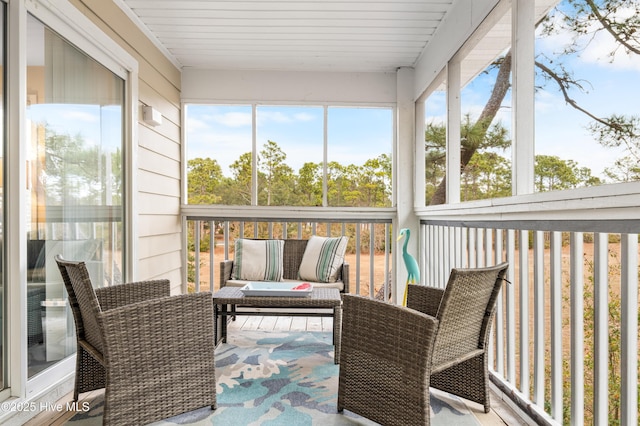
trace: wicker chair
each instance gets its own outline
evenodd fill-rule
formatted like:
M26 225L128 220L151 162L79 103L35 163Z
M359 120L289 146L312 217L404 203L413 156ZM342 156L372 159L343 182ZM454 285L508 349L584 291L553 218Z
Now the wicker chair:
M434 345L431 385L433 387L483 405L486 413L490 410L488 367L488 341L497 299L508 268L507 262L492 267L463 269L453 269L446 288L442 289L413 285L409 286L407 303L408 307L435 317L441 322Z
M363 299L345 295L337 411L346 409L385 425L429 425L429 386L484 405L484 412L489 412L490 406L488 386L487 349L490 329L497 299L508 265L504 263L493 267L462 269L453 269L445 290L416 285L409 285L407 308L396 307L380 301Z
M343 317L342 346L341 350L337 406L339 413L346 409L383 425L429 425L429 387L431 367L430 363L438 322L435 318L410 309L355 295L343 295Z
M144 281L94 289L84 262L67 261L56 255L56 260L66 287L76 326L77 354L74 402L81 393L105 387L103 424L145 424L206 406L216 409L216 394L214 360L214 326L211 293L204 293L170 296L169 280Z

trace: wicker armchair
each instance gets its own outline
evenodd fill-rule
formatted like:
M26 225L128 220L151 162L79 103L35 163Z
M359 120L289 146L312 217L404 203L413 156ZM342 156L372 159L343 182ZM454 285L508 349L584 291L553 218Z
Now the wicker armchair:
M409 286L407 302L408 307L435 317L441 322L434 345L431 386L483 405L486 413L490 410L488 367L488 351L489 336L498 296L508 268L507 262L492 267L463 269L452 269L446 289L439 289L414 285Z
M429 425L429 389L433 344L439 322L434 318L410 309L355 295L343 295L343 321L337 406L339 413L346 409L383 425Z
M453 269L445 290L416 285L408 286L407 308L399 308L376 300L355 303L345 296L344 305L340 377L338 396L338 410L347 409L384 425L429 424L429 386L439 389L483 405L485 413L490 411L487 352L489 333L495 311L496 301L509 264L503 263L494 267L462 269ZM419 314L431 319L437 327L432 333L418 319ZM413 362L421 365L415 366L403 360L415 353L421 354ZM415 315L404 314L405 309ZM404 312L402 319L397 312ZM394 401L390 405L386 400Z
M84 262L67 261L56 255L56 260L66 287L76 326L77 354L74 400L78 400L78 394L105 387L103 424L145 424L206 406L216 407L216 394L214 360L214 336L213 307L210 293L170 296L169 280L144 281L94 289Z

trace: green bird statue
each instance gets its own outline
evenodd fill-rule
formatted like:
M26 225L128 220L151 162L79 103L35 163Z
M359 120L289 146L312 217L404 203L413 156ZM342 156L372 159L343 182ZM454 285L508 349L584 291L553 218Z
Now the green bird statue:
M399 231L398 241L404 237L406 237L403 245L402 254L403 259L406 268L408 272L403 299L403 306L406 306L408 286L410 284L418 284L420 281L420 272L418 263L414 257L407 252L407 247L410 237L410 231L408 228L404 228Z

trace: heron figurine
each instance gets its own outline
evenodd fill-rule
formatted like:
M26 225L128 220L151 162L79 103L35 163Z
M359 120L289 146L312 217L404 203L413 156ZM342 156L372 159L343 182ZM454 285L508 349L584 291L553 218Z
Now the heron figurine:
M414 257L407 252L407 248L410 237L410 230L407 228L402 228L399 232L398 241L404 237L406 238L403 245L402 254L403 260L408 273L407 279L406 281L403 299L403 306L406 306L408 286L410 284L418 284L420 281L420 272L418 263Z

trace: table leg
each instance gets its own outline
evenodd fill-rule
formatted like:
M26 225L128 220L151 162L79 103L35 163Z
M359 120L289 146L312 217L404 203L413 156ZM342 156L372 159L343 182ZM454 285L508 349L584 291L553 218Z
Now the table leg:
M218 336L219 337L220 332L219 334L218 327L220 326L218 318L219 314L219 310L218 306L215 302L214 305L214 343L217 348L217 346L219 342Z
M227 321L228 307L226 304L222 304L224 305L221 305L221 339L223 343L227 343Z
M333 310L334 310L333 321L333 332L334 354L334 363L338 365L340 360L341 342L342 316L342 306L335 306Z

